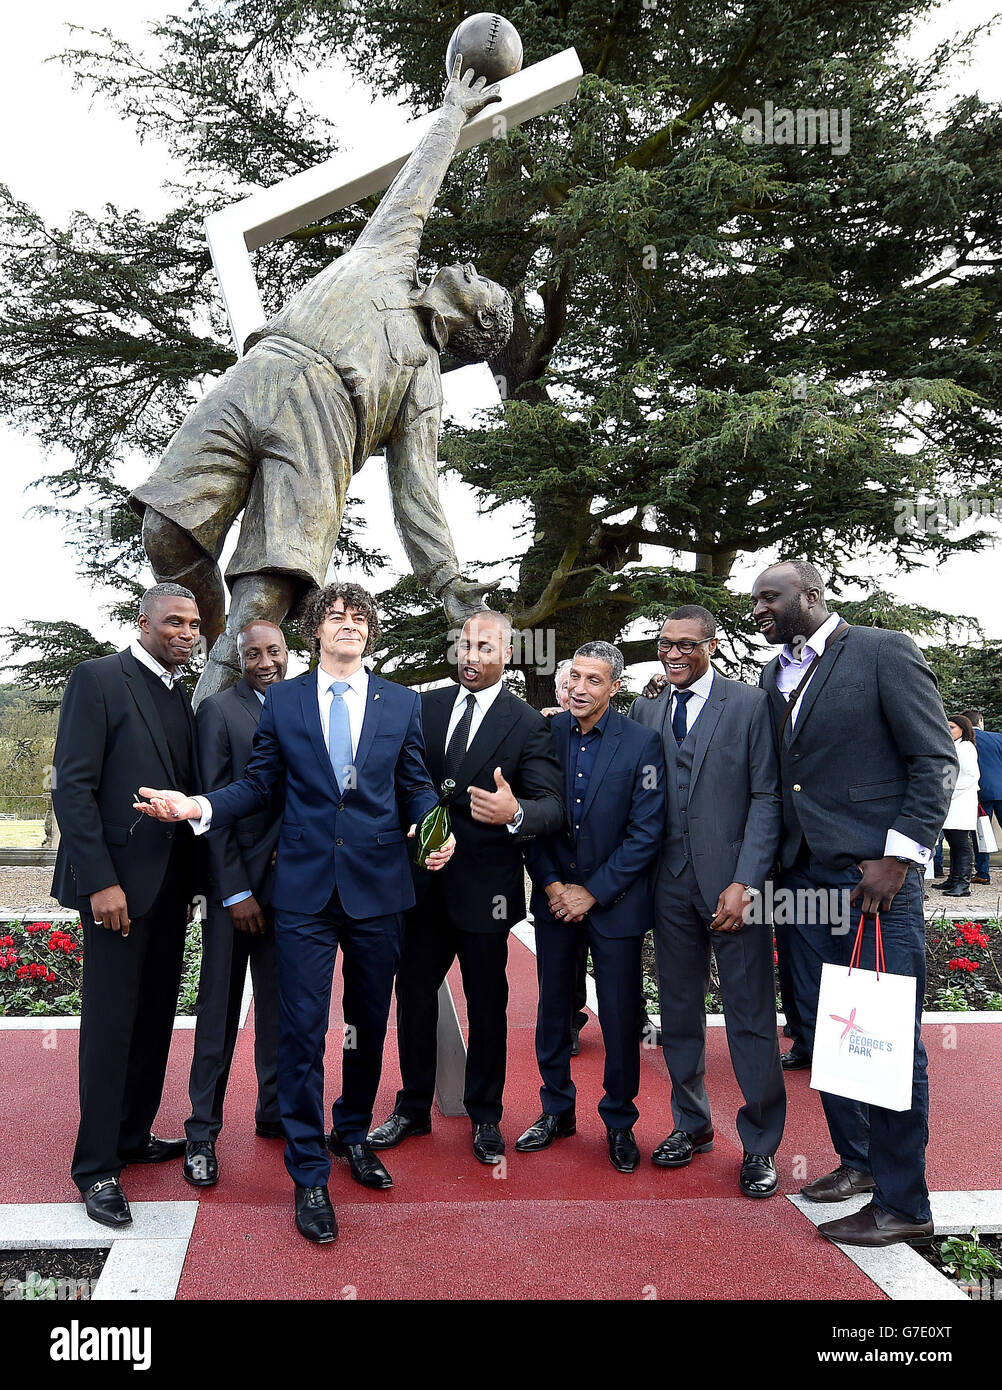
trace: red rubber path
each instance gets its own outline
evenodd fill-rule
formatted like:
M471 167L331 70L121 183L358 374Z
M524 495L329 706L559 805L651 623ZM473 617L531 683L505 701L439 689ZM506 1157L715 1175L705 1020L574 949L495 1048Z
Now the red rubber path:
M252 1027L239 1035L218 1149L220 1185L200 1195L182 1180L180 1163L127 1170L122 1182L131 1200L201 1201L179 1289L180 1299L494 1298L623 1299L883 1299L881 1291L782 1197L749 1201L736 1188L741 1151L733 1120L741 1099L732 1075L723 1028L709 1029L708 1084L714 1109L716 1148L680 1171L655 1169L646 1156L672 1127L666 1067L660 1053L645 1051L636 1135L645 1159L636 1174L622 1175L611 1168L596 1107L601 1092L602 1046L597 1020L589 1020L573 1070L578 1090L578 1134L534 1156L514 1153L514 1141L540 1111L533 1039L536 992L534 956L513 937L510 954L509 1063L503 1129L508 1145L507 1165L500 1171L478 1165L470 1152L468 1120L434 1116L432 1136L414 1139L383 1156L396 1184L388 1194L369 1193L352 1182L345 1163L335 1161L330 1187L341 1233L334 1246L311 1247L293 1229L291 1184L284 1169L281 1143L255 1137ZM2 1202L66 1202L78 1196L68 1173L76 1116L76 1031L0 1030L0 1066L5 1092L0 1119L0 1170L7 1176ZM998 1075L1002 1074L1002 1026L995 1024L929 1025L923 1030L930 1057L932 1101L929 1186L938 1190L1002 1188ZM789 1115L778 1163L783 1194L835 1166L818 1097L809 1088L809 1072L788 1075ZM193 1032L176 1030L157 1132L166 1138L182 1133ZM375 1122L389 1114L399 1079L392 1026ZM336 1052L329 1048L328 1101L337 1094ZM461 987L455 970L450 980L463 1019ZM338 980L331 1029L340 1025Z

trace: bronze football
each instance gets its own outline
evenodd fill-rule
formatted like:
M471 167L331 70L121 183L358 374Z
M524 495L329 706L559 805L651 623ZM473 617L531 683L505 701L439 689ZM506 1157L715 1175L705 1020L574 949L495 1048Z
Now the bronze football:
M446 59L446 72L451 78L457 54L462 54L464 71L472 67L478 77L483 76L490 85L521 70L523 58L522 42L514 26L499 14L483 12L467 17L453 32L448 45Z

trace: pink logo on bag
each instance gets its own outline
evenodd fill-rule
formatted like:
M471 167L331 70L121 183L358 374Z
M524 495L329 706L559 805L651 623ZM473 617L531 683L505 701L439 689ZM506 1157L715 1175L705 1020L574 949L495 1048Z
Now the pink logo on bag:
M855 1023L857 1009L853 1007L850 1012L849 1018L847 1019L837 1015L828 1015L834 1022L845 1024L845 1027L840 1037L840 1052L842 1043L850 1033L858 1033L864 1036L870 1036Z

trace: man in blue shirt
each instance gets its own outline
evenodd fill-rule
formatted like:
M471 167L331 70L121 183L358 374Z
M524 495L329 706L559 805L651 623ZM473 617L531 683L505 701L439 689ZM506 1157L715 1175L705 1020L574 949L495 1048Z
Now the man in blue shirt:
M515 1144L519 1152L535 1152L576 1131L575 1090L571 1077L573 1006L572 994L582 935L588 941L594 965L600 1021L606 1053L604 1095L597 1108L607 1130L610 1160L620 1172L634 1172L640 1159L632 1128L639 1114L635 1103L640 1081L640 1055L636 1024L642 1001L642 941L653 920L649 875L662 839L664 823L664 760L659 738L618 713L609 702L620 687L624 659L618 648L597 640L578 648L571 667L568 711L554 715L549 726L564 777L565 823L562 829L530 843L525 857L532 882L539 990L535 1049L541 1076L542 1114Z

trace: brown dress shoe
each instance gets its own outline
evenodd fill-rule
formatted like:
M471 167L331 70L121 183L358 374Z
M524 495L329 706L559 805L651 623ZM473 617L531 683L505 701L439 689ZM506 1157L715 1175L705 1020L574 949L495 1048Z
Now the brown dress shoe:
M906 1242L914 1246L930 1246L933 1242L934 1225L931 1219L922 1223L907 1222L871 1203L855 1214L818 1225L818 1233L830 1241L849 1245L879 1248L898 1243Z
M807 1184L800 1189L801 1195L815 1202L837 1202L865 1193L875 1191L876 1183L870 1175L840 1164L836 1169L811 1183Z

